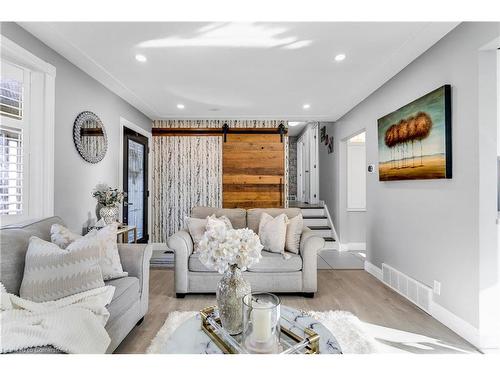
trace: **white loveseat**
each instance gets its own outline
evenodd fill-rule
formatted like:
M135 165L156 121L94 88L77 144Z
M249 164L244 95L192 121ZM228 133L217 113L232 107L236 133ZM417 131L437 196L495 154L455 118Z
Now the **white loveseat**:
M290 253L290 259L286 259L280 254L263 251L261 261L242 274L249 281L253 291L264 291L278 293L299 293L312 298L317 290L317 253L324 245L324 239L315 235L309 228L304 227L300 243L300 251L298 255ZM193 252L194 245L188 230L180 230L168 239L168 247L174 251L175 257L175 289L177 297L181 298L190 293L215 293L216 287L221 275L207 268L201 263L197 254ZM235 229L248 227L258 234L258 229L261 215L264 211L274 217L284 213L291 219L301 213L300 209L296 208L283 209L279 208L237 209L226 209L206 207L194 207L190 217L199 218L204 218L215 213L216 217L227 216Z

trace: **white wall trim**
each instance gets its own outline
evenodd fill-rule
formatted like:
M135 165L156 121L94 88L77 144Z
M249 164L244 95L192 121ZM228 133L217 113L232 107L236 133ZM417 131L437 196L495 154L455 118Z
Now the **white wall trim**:
M328 224L330 227L335 240L337 241L339 251L343 251L344 249L344 245L342 245L340 236L339 236L338 232L337 232L327 206L324 202L325 201L320 201L323 202L323 206L327 219Z
M457 316L434 301L432 299L431 306L430 315L473 345L477 348L481 347L479 330L461 318ZM365 260L364 266L364 270L372 275L385 285L383 281L382 269ZM406 299L408 299L401 294L397 293Z
M122 117L120 117L119 150L119 180L118 185L120 190L123 190L123 152L124 146L123 142L124 134L124 127L128 128L148 138L148 147L151 152L152 146L152 133ZM151 240L152 226L152 197L150 193L148 200L148 235ZM152 153L149 151L147 155L148 159L148 190L151 192L152 186ZM122 214L122 207L120 207L120 218Z
M56 68L20 46L4 36L0 34L0 46L2 50L2 56L7 58L14 63L18 63L24 67L29 69L38 71L56 77Z
M431 316L446 326L473 345L478 348L481 347L479 330L461 318L457 316L434 301L432 301L431 306Z
M364 266L365 271L369 273L375 277L380 281L383 282L382 269L374 265L368 261L365 261Z

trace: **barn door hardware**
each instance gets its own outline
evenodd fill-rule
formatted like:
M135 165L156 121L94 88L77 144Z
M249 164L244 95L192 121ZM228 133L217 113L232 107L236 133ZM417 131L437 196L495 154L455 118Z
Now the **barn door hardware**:
M224 123L222 127L223 137L223 142L225 143L227 140L227 134L229 130L229 126L226 122L225 125Z
M280 142L283 143L283 137L286 131L286 129L283 123L280 123L279 128L278 126L278 131L280 135Z

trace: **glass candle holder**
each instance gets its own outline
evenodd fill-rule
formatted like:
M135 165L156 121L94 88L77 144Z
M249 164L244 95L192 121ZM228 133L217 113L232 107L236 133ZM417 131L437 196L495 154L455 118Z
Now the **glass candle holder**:
M243 342L246 349L251 353L255 353L270 354L279 352L280 328L280 300L276 295L269 293L251 293L243 296Z

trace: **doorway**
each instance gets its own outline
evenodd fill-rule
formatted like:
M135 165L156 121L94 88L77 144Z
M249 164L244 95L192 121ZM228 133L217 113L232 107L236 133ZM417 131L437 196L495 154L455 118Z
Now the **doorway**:
M297 196L298 200L304 203L313 204L319 203L319 185L318 162L318 123L309 123L297 141Z
M148 230L148 200L149 196L148 181L148 165L149 141L147 137L124 126L123 131L123 190L126 194L123 204L122 217L122 222L128 225L137 227L137 242L142 243L147 243L149 239ZM133 233L129 233L128 243L133 241Z

